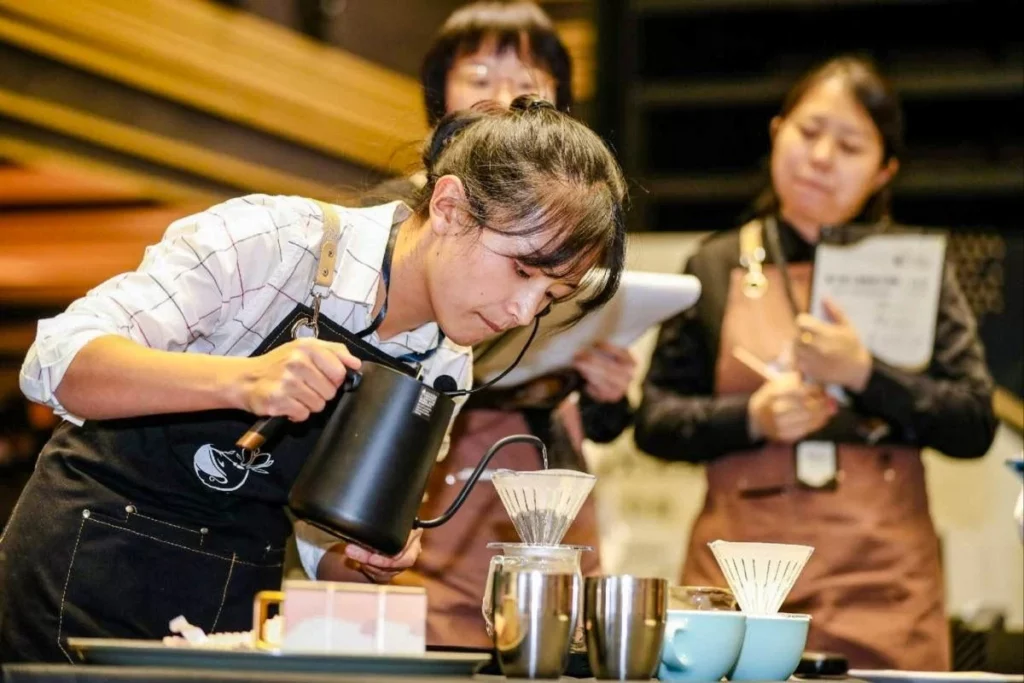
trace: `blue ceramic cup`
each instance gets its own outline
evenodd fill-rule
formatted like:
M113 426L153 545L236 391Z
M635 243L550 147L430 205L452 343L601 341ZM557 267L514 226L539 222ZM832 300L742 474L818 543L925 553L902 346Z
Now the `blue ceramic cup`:
M729 681L785 681L795 671L799 663L806 644L811 616L803 614L775 614L771 615L747 615L745 634L740 654L735 666L728 674Z
M746 617L742 612L686 610L670 609L667 613L666 626L658 675L661 680L707 683L718 681L731 670L737 661L744 639Z

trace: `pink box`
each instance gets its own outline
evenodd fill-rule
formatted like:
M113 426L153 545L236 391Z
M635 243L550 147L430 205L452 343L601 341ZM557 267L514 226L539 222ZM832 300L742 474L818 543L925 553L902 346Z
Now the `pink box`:
M281 609L283 623L280 650L291 652L323 652L357 654L424 654L425 644L427 601L426 591L422 588L321 581L286 580L283 584L283 597Z

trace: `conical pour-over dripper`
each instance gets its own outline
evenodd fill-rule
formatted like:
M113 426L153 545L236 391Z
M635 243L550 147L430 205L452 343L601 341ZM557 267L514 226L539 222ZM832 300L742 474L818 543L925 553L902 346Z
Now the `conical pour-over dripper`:
M709 545L742 611L749 614L762 615L776 614L781 607L814 550L812 546L785 544L749 542L730 542L716 539Z
M584 501L593 488L597 478L592 475L572 470L558 469L531 471L516 471L502 469L493 474L492 481L520 537L526 544L558 545L576 517Z

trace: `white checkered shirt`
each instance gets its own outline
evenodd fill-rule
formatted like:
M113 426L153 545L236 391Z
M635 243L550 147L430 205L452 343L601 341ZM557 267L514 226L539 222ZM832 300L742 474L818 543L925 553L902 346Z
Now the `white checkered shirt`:
M103 335L120 335L149 347L172 351L248 357L298 303L312 304L311 291L323 228L323 214L318 204L306 198L252 195L231 200L171 224L160 242L147 248L138 270L116 276L94 288L56 317L39 321L36 338L21 369L20 386L28 399L51 406L57 414L78 425L83 421L65 410L54 394L75 355L90 341ZM384 253L392 225L408 216L408 208L397 202L367 209L337 208L342 223L336 271L329 295L322 303L321 314L354 333L370 325ZM468 388L472 380L471 350L447 340L423 364L422 380L429 383L444 373L454 378L460 388ZM382 342L374 332L365 341L396 357L436 347L440 330L432 323ZM300 537L300 553L307 571L313 576L324 549L304 546ZM327 547L331 539L317 535L315 542ZM311 537L299 527L300 535Z

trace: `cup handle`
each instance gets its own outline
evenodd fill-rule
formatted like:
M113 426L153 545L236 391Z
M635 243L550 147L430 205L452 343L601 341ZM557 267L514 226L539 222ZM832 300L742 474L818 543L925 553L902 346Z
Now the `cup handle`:
M503 555L494 555L490 560L481 608L488 635L493 637L494 633L493 616L493 584L495 573L495 567L503 564Z
M681 657L677 654L674 643L674 637L678 632L686 630L685 622L683 625L666 628L663 642L661 662L668 668L679 671L684 671L689 667L685 657Z
M278 648L279 644L272 643L263 639L263 628L266 621L269 607L273 604L280 605L286 599L283 591L261 591L254 597L253 612L253 646L259 650L273 650Z

